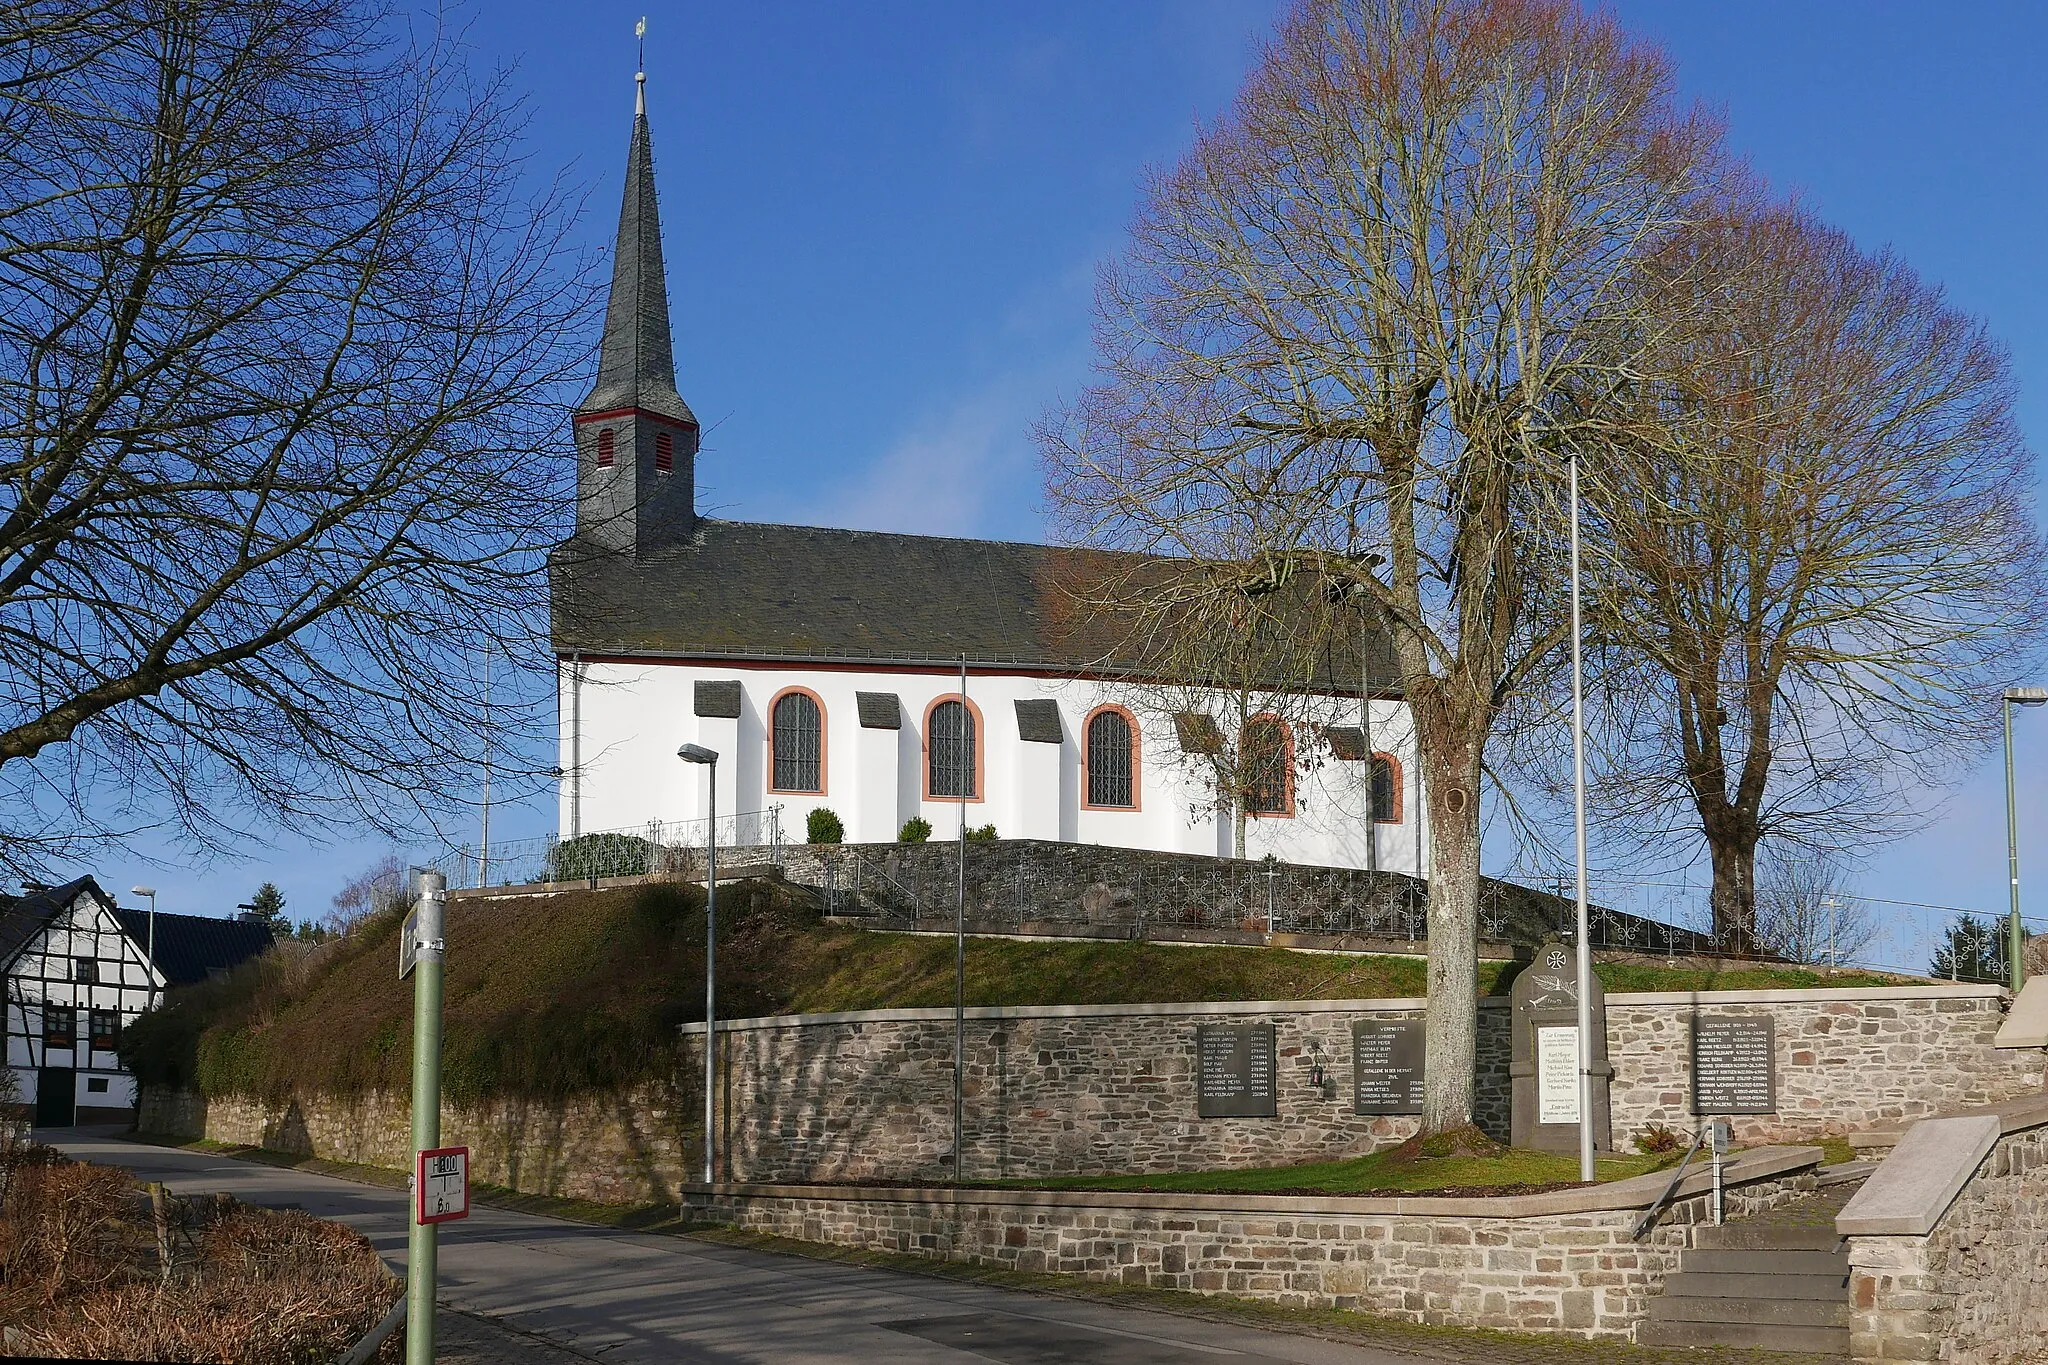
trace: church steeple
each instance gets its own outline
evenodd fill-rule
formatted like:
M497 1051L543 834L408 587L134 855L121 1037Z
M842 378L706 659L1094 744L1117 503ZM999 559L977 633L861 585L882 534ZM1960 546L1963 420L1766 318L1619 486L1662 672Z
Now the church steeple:
M636 77L636 108L615 250L613 274L595 384L579 408L574 421L579 468L578 533L612 549L644 551L659 542L687 536L694 521L694 459L698 446L698 422L676 389L660 225L642 71Z

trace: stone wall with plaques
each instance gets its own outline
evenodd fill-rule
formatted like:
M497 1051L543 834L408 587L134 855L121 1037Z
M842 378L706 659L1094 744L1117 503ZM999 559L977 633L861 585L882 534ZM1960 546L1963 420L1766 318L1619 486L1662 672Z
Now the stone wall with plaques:
M985 1178L1108 1171L1169 1171L1333 1159L1395 1144L1416 1131L1415 1065L1422 1047L1421 1000L1370 1000L1217 1005L1040 1007L969 1011L966 1109L968 1174ZM1703 1022L1768 1019L1774 1112L1732 1114L1739 1139L1749 1143L1856 1131L2043 1090L2043 1053L1993 1049L2003 994L1994 987L1931 985L1870 990L1617 994L1607 997L1613 1140L1623 1150L1650 1122L1693 1130L1696 1032ZM721 1111L736 1175L759 1179L939 1178L948 1172L951 1136L952 1012L940 1009L741 1020L722 1035ZM693 1164L702 1027L685 1032L679 1078L665 1093L595 1094L562 1102L512 1101L444 1114L444 1129L505 1150L489 1178L523 1190L645 1202ZM174 1092L144 1095L142 1124L154 1132L292 1147L315 1156L401 1165L408 1133L403 1095L181 1098ZM1272 1027L1272 1116L1200 1116L1197 1030L1212 1024ZM1510 1034L1506 999L1485 1002L1479 1015L1479 1126L1509 1138Z

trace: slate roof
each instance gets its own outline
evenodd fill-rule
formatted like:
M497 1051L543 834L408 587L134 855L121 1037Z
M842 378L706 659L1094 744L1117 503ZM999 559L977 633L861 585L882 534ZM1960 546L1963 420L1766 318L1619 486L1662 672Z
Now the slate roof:
M636 108L614 258L614 267L595 385L577 411L586 413L638 408L695 425L695 417L676 389L658 205L643 87Z
M549 560L556 653L711 659L854 660L945 665L965 653L971 665L1009 665L1058 673L1121 671L1121 625L1076 606L1076 589L1130 563L1133 556L1033 544L701 519L690 542L631 554L609 553L576 539L559 546ZM1324 669L1331 690L1355 692L1359 674L1355 652L1340 646ZM1378 637L1373 674L1375 691L1391 694L1395 677L1386 640Z
M270 926L258 921L158 912L155 917L155 958L169 985L185 985L204 980L214 973L226 971L271 947L276 939ZM149 943L148 911L124 907L114 912L126 932L139 948Z
M114 903L99 887L92 877L84 876L67 883L17 897L0 895L0 971L11 967L15 959L32 939L54 919L72 906L81 892L88 889L104 904L110 906Z

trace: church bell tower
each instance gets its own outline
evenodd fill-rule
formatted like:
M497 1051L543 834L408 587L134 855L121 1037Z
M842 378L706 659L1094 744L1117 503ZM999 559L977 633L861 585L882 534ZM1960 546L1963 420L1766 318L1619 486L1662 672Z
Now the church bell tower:
M689 538L694 528L694 463L699 444L699 424L676 388L660 227L645 99L645 74L636 74L636 108L615 251L614 268L595 384L573 417L578 479L577 536L611 551L639 554Z

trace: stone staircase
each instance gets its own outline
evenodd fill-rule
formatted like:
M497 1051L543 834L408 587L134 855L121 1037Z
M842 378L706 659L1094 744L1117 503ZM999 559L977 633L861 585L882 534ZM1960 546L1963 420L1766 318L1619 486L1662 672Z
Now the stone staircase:
M1848 1348L1848 1257L1834 1230L1834 1218L1861 1182L1840 1182L1760 1215L1716 1227L1695 1228L1695 1246L1681 1251L1679 1271L1669 1277L1637 1330L1637 1342L1648 1345L1748 1347L1847 1358Z

